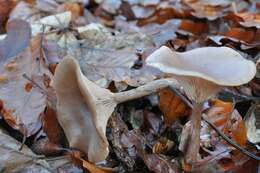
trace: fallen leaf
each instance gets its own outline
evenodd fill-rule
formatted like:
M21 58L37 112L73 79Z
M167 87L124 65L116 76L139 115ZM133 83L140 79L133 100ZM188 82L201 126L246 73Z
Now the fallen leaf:
M214 20L221 17L225 15L225 11L226 12L231 9L229 9L231 5L231 1L227 0L220 0L216 1L212 0L205 0L201 1L195 0L185 0L183 1L195 11L191 13L198 18L205 18L209 20Z
M237 110L234 110L231 115L231 119L230 120L227 128L230 129L231 133L230 135L233 140L237 142L240 146L244 147L246 146L247 138L247 133L245 124L241 116Z
M90 24L83 28L80 28L80 33L84 39L84 41L80 49L75 51L70 53L76 57L80 64L84 74L91 80L103 87L107 87L111 81L120 82L129 80L129 76L131 76L131 68L134 64L134 63L138 58L136 54L137 50L144 50L153 47L153 43L149 37L144 34L136 32L124 33L115 33L114 35L101 25L97 24Z
M79 153L78 152L74 152L72 156L74 160L75 158L77 163L78 162L79 162L78 164L82 165L82 167L86 170L91 173L111 173L116 172L113 169L109 168L99 167L94 164L89 162L86 160L82 159Z
M137 153L142 159L145 163L149 170L154 172L157 173L179 173L178 167L176 162L173 162L162 156L158 154L150 154L146 153L144 146L143 136L139 133L137 132L139 131L131 130L133 131L129 131L122 134L122 139L121 137L122 142L125 146L126 147L130 147L135 146L136 148Z
M252 105L249 110L246 116L244 117L245 125L247 129L247 137L250 142L255 143L259 143L260 141L259 125L258 121L259 122L258 118L260 118L256 115L259 115L260 111L260 110L259 106L255 105Z
M177 37L176 32L181 22L181 20L175 19L171 19L173 20L169 20L162 24L153 23L145 25L146 26L141 27L141 31L145 33L151 37L152 39L153 37L153 41L157 47L158 47L166 43L166 41L173 39Z
M38 171L44 170L48 173L51 173L44 168L44 164L47 164L43 159L42 162L39 162L38 156L33 153L28 147L24 146L22 150L19 150L21 143L4 133L4 132L1 128L0 131L0 153L2 157L0 159L0 166L3 173L20 172L28 172L26 171L29 167L31 170Z
M159 104L160 110L164 113L165 123L170 126L180 117L186 116L189 115L190 111L190 108L183 102L181 98L175 95L171 90L172 89L164 89L159 92L159 95L160 99Z
M146 18L152 15L153 15L153 14L155 11L156 10L155 7L152 6L148 7L144 7L137 5L133 5L131 8L133 12L135 17L139 19Z
M206 116L210 121L211 122L215 125L221 130L225 130L225 128L227 124L228 121L230 121L231 114L233 110L233 104L230 102L226 102L219 100L215 99L217 100L211 100L210 103L210 109L207 111Z
M200 22L194 22L190 20L182 20L178 29L181 30L185 31L186 32L191 33L195 35L199 35L205 33L209 32L208 31L208 25L206 23Z
M147 18L140 20L138 20L137 24L138 26L142 26L146 25L150 23L155 23L162 24L166 22L167 20L175 18L179 18L184 17L189 15L184 11L181 9L176 8L176 6L169 6L165 5L157 9L152 15ZM178 8L178 5L177 6Z
M29 22L27 23L32 23L32 22L37 20L44 16L44 13L39 10L36 6L31 4L24 1L21 1L17 3L17 4L14 8L10 14L10 16L8 20L20 19Z
M245 13L241 13L235 14L238 16L242 18L244 20L240 22L239 23L245 27L257 27L255 28L260 29L260 14L256 13L252 13L244 12Z
M233 108L232 103L230 103L218 100L212 100L210 104L211 106L205 115L209 120L211 122L217 126L220 130L230 137L241 146L244 147L246 144L247 139L246 134L246 130L245 125L241 116L237 111L238 110L233 110Z
M0 3L0 17L1 15L0 20L0 33L3 33L5 30L5 25L8 19L9 15L11 11L15 6L16 5L16 1L12 0L1 0Z
M36 37L31 41L31 45L21 54L11 61L5 61L2 66L0 70L2 76L6 76L6 81L0 84L0 98L2 102L2 107L1 112L3 117L7 122L11 126L16 129L20 130L26 136L32 135L38 131L41 127L41 123L39 117L44 110L46 106L47 100L47 88L46 83L48 79L52 76L49 71L44 64L43 60L40 57L41 46L40 45L40 38ZM29 90L25 89L28 84L34 86ZM13 117L11 123L10 120L10 116ZM15 120L15 126L13 125ZM20 129L26 129L25 131Z
M39 155L52 156L56 156L60 154L64 151L66 150L61 147L63 146L50 142L47 138L43 138L41 139L40 139L33 143L33 145L31 147L32 151L37 154Z
M7 35L4 40L1 40L0 43L0 58L1 58L0 62L8 61L6 60L16 55L22 51L29 45L30 41L31 32L30 25L26 22L22 20L16 19L15 20L9 21L7 25Z
M83 16L84 10L83 4L76 3L66 2L64 3L58 7L57 11L62 12L66 11L70 11L72 15L72 20L76 20L77 19L81 16Z
M75 166L72 164L71 160L67 157L61 157L55 158L55 157L47 161L41 156L39 156L33 153L27 146L23 146L23 147L20 151L19 147L20 148L22 144L13 138L8 135L1 128L0 131L0 153L1 155L0 160L0 164L1 172L4 173L18 173L16 172L25 173L37 172L40 173L51 173L56 172L57 169L70 170L76 170ZM82 173L78 168L77 172Z
M247 30L240 28L230 28L230 30L223 34L225 36L237 39L237 40L250 44L258 44L256 43L260 44L260 39L259 32L257 31L247 29L249 30Z
M152 150L153 148L153 153L157 154L161 154L165 153L173 148L174 144L174 142L166 138L162 137L154 144Z
M62 144L62 142L64 139L64 134L62 129L58 122L57 117L55 110L54 110L48 106L44 112L41 117L42 121L42 126L43 130L46 134L50 142L51 142L55 144Z

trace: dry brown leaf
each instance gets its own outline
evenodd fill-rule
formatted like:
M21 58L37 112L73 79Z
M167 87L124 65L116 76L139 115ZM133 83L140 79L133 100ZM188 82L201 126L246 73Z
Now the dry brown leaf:
M24 20L30 23L44 16L44 13L40 11L40 10L36 8L36 6L31 4L24 1L20 1L15 7L12 11L10 15L9 20L19 19Z
M215 125L221 130L224 130L226 126L226 123L230 120L231 114L233 110L233 104L230 102L226 102L219 100L215 99L217 100L211 100L210 103L211 108L210 108L206 114L206 116L210 121L211 122Z
M9 136L1 129L0 130L0 155L3 157L0 157L0 166L2 170L3 173L23 172L27 172L29 168L32 171L36 171L38 172L42 170L43 171L48 171L45 173L50 173L49 171L45 169L44 164L48 164L47 163L46 161L42 160L42 164L39 164L40 162L37 163L38 158L37 157L27 146L24 146L22 150L19 150L21 143L17 141L13 138Z
M231 5L231 1L227 0L216 0L218 1L212 0L205 0L201 1L197 0L185 0L183 1L195 11L191 13L198 18L205 18L209 20L214 20L223 16L224 16L225 12L229 9Z
M136 151L138 155L142 158L144 162L150 171L152 171L156 173L179 173L180 171L178 170L177 163L173 161L173 162L168 159L163 157L162 155L156 154L150 154L146 153L144 146L144 137L138 131L132 130L133 131L129 131L122 134L121 138L122 144L126 147L130 147L130 148L134 146L136 147Z
M207 33L209 29L207 24L203 22L194 22L190 20L182 20L180 25L178 29L181 30L191 33L195 35L199 35L205 33Z
M64 3L58 7L57 11L59 12L70 11L72 15L72 20L75 20L81 16L83 16L84 10L83 4L74 3L68 2L66 2Z
M80 156L80 153L76 152L74 152L72 156L75 161L76 162L86 170L91 173L111 173L116 172L112 170L114 169L109 168L99 167L92 163L84 159Z
M21 131L24 135L29 136L33 134L39 130L41 126L39 116L44 110L46 105L47 99L47 93L46 93L48 86L48 81L51 76L50 72L45 66L43 60L40 56L40 38L36 37L31 41L31 45L21 54L11 61L7 61L3 63L1 70L1 76L4 76L6 79L0 83L0 98L3 104L1 111L4 118L12 127L17 129L17 126L23 129L26 129L26 131ZM12 126L13 122L8 121L11 115L15 121L16 126Z
M246 12L237 14L236 15L240 17L245 21L239 22L242 26L247 27L257 27L255 28L260 29L260 14L258 13L250 13Z
M65 156L63 157L58 157L56 158L54 157L48 160L48 159L44 160L43 157L35 154L26 146L24 146L21 150L19 149L22 144L10 136L4 131L0 128L0 164L1 172L4 173L29 173L33 172L44 173L53 173L57 171L57 170L61 171L62 170L65 172L72 172L83 173L82 171L74 166L69 158Z
M138 26L142 26L146 25L150 23L155 23L162 24L166 22L168 20L174 18L178 18L186 16L188 16L188 14L186 13L173 8L166 8L162 7L154 12L154 14L149 17L145 19L138 20L137 24Z
M222 131L227 135L231 137L235 142L244 147L246 144L247 138L246 133L246 129L245 125L241 116L237 111L238 110L232 110L233 108L232 103L225 102L218 100L215 100L211 101L211 108L207 111L206 116L209 120L209 121L213 123Z
M150 37L149 37L144 34L136 32L122 33L117 32L113 35L108 29L98 24L91 24L79 29L80 34L84 38L82 46L78 49L68 53L77 58L84 74L91 80L103 87L107 87L111 81L120 82L125 81L129 81L129 76L133 73L131 69L138 57L136 54L137 50L145 50L153 47L153 43ZM143 74L139 74L140 76Z
M16 55L22 51L28 46L30 42L31 32L30 25L25 21L17 19L14 20L10 21L9 21L7 25L7 35L4 40L1 40L0 43L0 63L3 62L7 61L10 58Z
M61 145L53 143L46 138L41 138L43 139L40 139L36 141L35 141L31 147L31 148L33 151L35 153L39 155L52 156L56 156L62 153L64 150L61 146Z
M181 22L182 21L177 19L167 20L164 24L160 24L154 23L148 24L142 27L141 26L141 31L153 38L153 41L157 47L158 47L166 43L166 41L174 39L177 37L176 32ZM126 25L125 23L124 25Z
M247 139L247 133L246 129L245 124L241 116L237 110L234 110L232 114L231 113L231 118L227 127L231 132L230 137L238 144L243 147L247 146L246 145Z
M165 122L167 125L171 126L173 122L174 122L180 117L186 116L189 115L190 111L190 108L183 102L181 98L177 96L169 89L164 89L159 92L160 101L159 106L161 110L164 114Z
M42 126L43 130L46 134L50 142L54 143L55 144L62 144L63 138L65 137L57 119L56 111L49 107L47 107L45 111L42 115L41 117L42 121Z
M3 33L5 30L5 25L8 19L9 15L11 11L15 6L16 5L16 1L14 0L0 0L0 33Z
M229 28L231 29L222 35L229 37L234 38L242 42L244 42L250 44L256 44L260 45L260 32L258 31L240 28Z
M172 149L174 145L174 142L164 137L161 137L153 146L152 151L153 149L153 153L158 154L163 154Z

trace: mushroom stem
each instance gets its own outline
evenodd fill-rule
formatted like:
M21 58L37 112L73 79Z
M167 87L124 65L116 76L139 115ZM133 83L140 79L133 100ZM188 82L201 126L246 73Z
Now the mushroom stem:
M165 88L169 86L173 87L177 87L178 85L176 81L172 79L158 79L160 80L156 80L132 90L122 92L114 94L114 99L117 103L121 103L127 101L132 100L146 96L159 90Z
M191 120L190 137L188 141L187 139L187 149L185 155L186 162L190 164L194 164L197 160L198 152L199 154L200 144L200 137L201 119L201 115L203 107L203 104L201 103L194 103Z

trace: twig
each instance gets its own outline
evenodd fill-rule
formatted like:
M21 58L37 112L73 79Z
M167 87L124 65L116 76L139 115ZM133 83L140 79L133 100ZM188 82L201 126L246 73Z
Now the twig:
M258 160L256 161L260 161L260 157L259 157L243 148L240 146L235 142L229 138L222 132L212 123L206 118L202 115L202 119L208 124L210 125L212 129L213 129L227 142L232 146L238 150L242 153L253 159Z
M238 144L228 137L222 132L212 123L208 120L207 119L202 113L202 120L206 121L205 122L211 126L211 128L217 132L219 136L221 136L225 141L238 150L242 153L253 159L258 160L256 161L260 161L260 157L259 157L243 148ZM180 93L180 91L179 91L175 88L174 87L170 87L171 90L176 93L176 95L180 96L181 99L191 108L193 108L193 106L189 100Z
M21 145L20 144L19 151L21 151L22 150L25 144L27 136L26 138L25 134L23 134L23 139Z

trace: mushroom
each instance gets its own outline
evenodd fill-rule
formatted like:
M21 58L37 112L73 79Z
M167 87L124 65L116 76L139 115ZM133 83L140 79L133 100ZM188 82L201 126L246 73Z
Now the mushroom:
M193 109L190 124L187 123L183 131L182 137L179 149L185 153L185 162L192 165L195 161L196 162L200 146L200 137L201 115L204 101L216 95L219 90L224 86L237 86L248 82L256 75L256 67L254 63L243 58L239 53L232 49L227 47L207 47L194 49L183 53L173 51L167 47L163 46L151 54L146 60L147 65L157 68L163 72L169 74L179 82L186 94L193 103Z
M60 124L61 125L68 140L70 147L76 148L86 153L87 153L89 161L96 162L104 160L107 156L109 152L108 148L108 144L106 136L106 128L107 122L117 104L153 93L159 89L172 85L176 85L177 82L171 79L163 79L157 80L143 86L127 91L119 93L113 93L106 89L100 87L85 77L82 73L78 63L73 57L65 57L59 64L55 72L54 79L52 84L56 92L57 98L57 117Z

